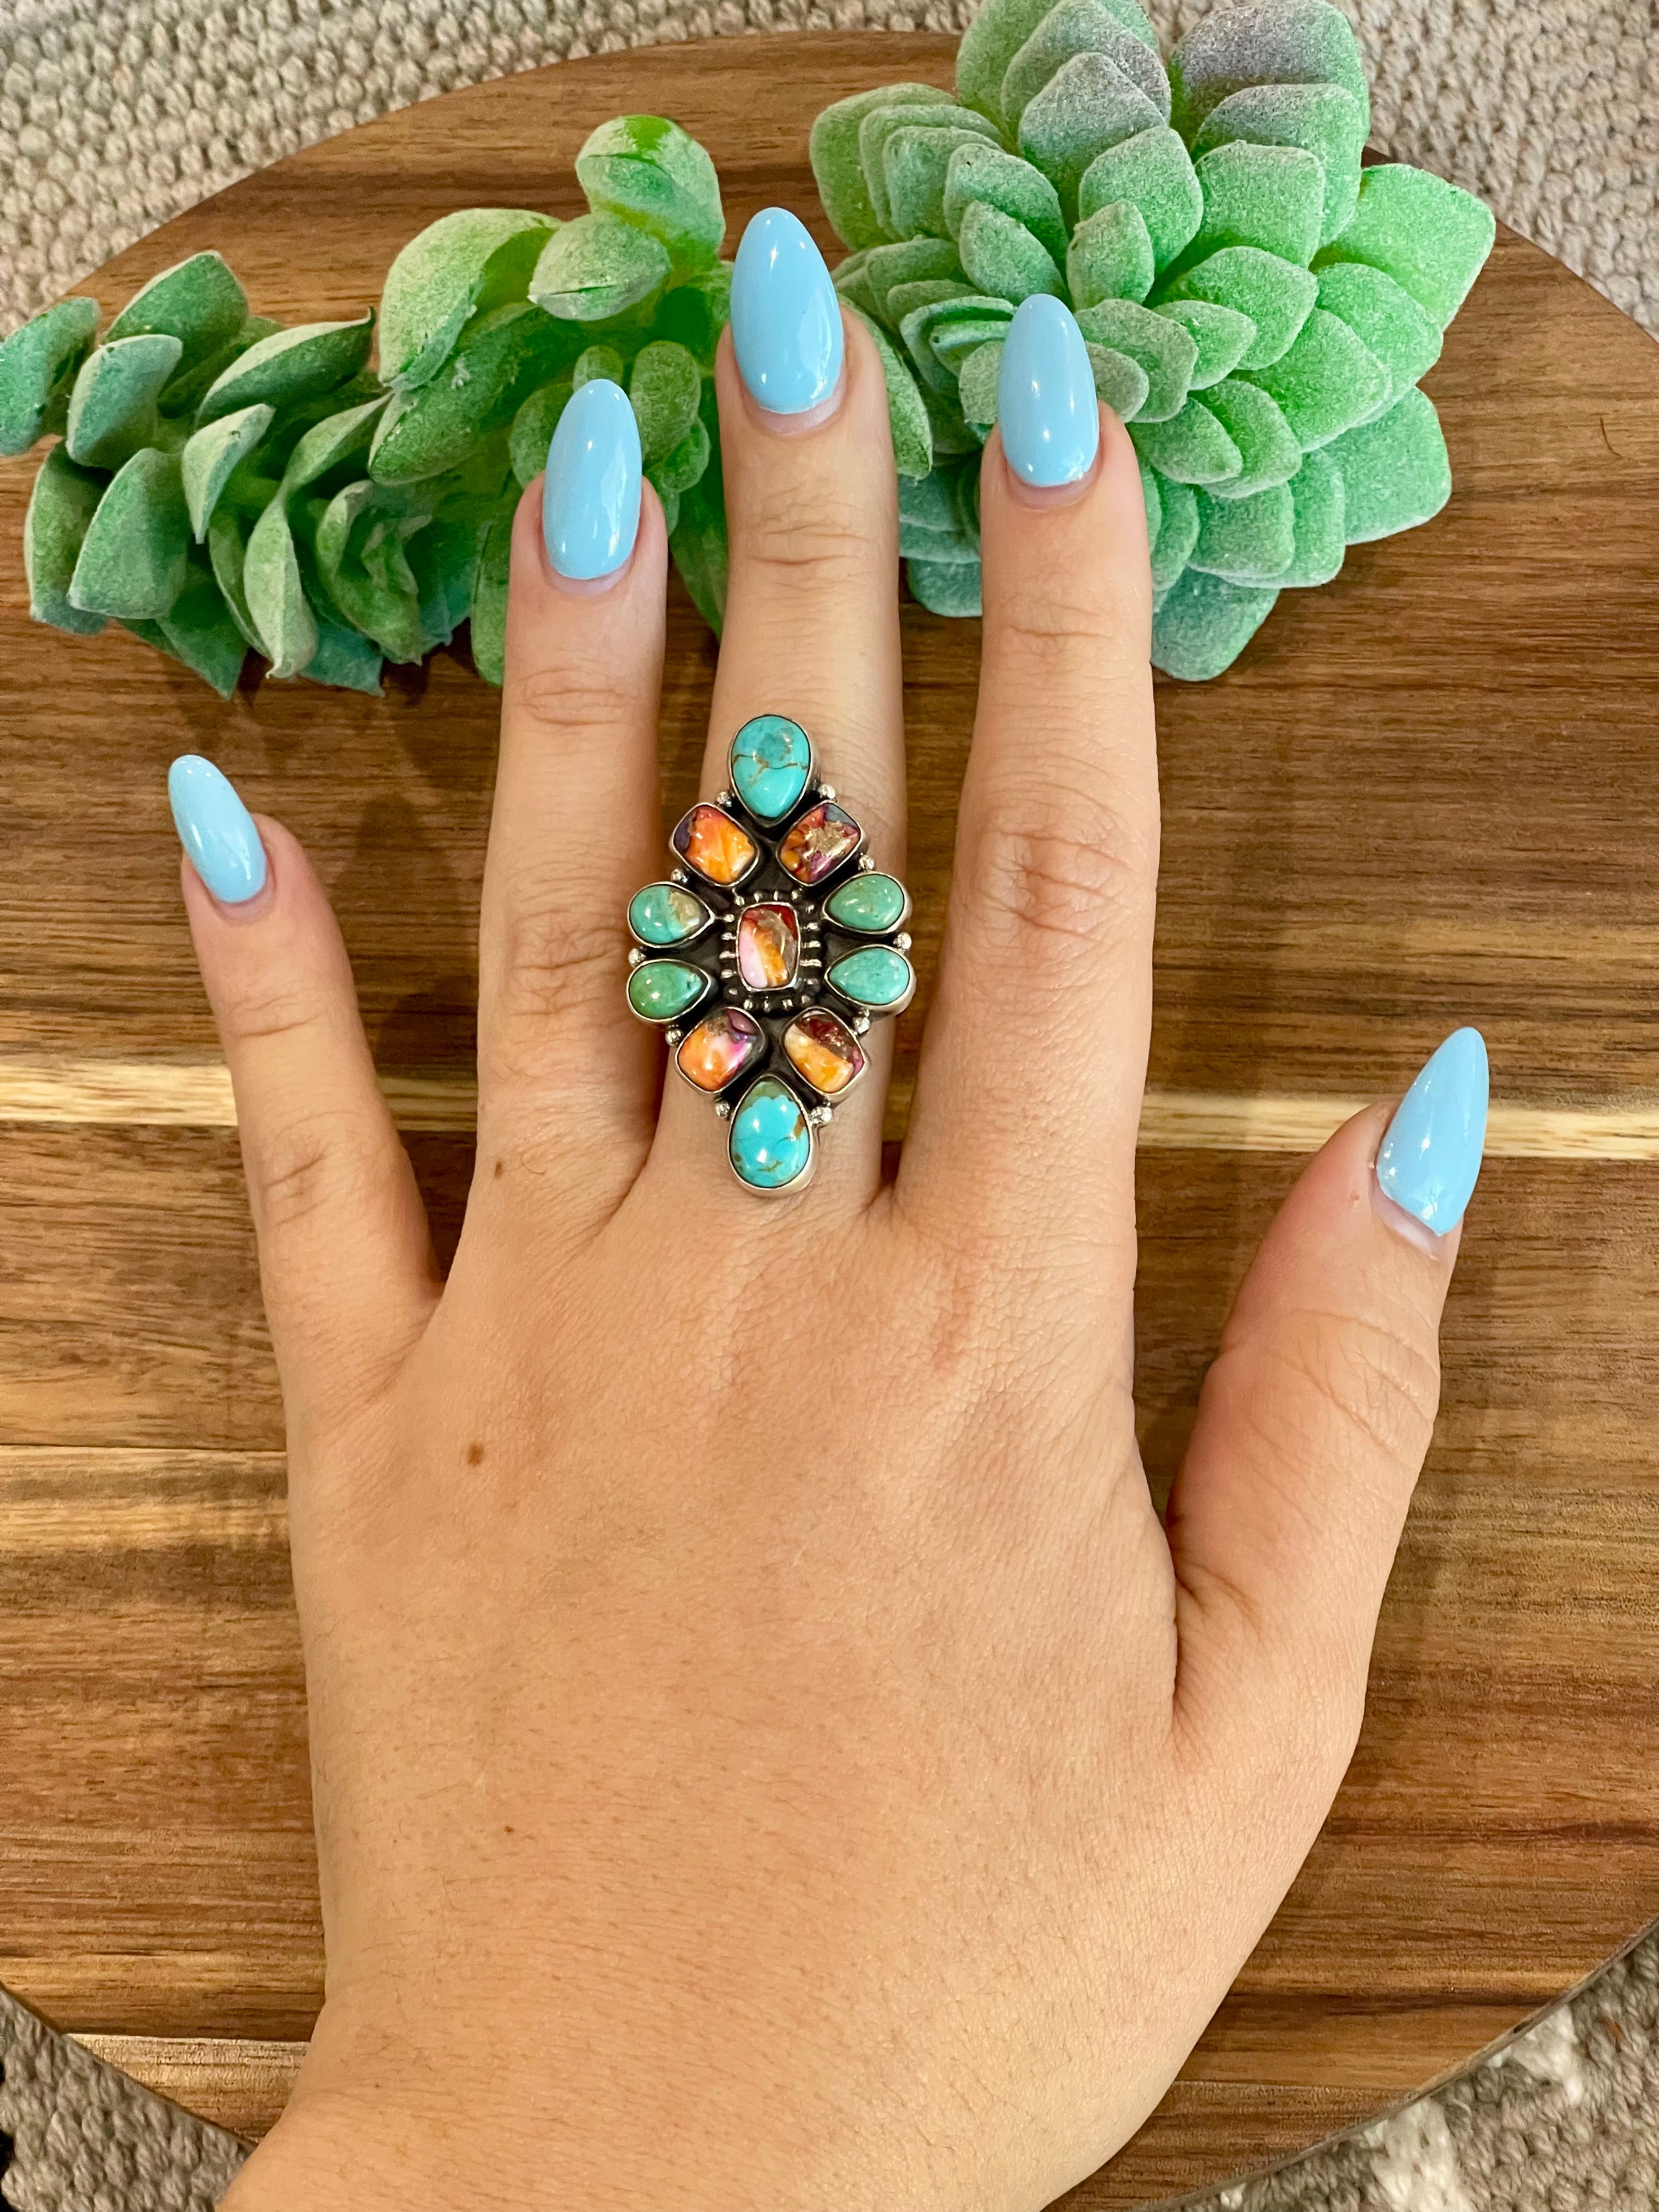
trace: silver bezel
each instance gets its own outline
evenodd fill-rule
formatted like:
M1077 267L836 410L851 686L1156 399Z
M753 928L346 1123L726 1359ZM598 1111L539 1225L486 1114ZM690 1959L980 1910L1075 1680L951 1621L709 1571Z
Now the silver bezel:
M898 1000L875 1006L854 997L832 980L834 969L859 953L884 945L881 938L871 937L856 945L851 951L839 955L836 961L826 967L823 981L825 990L868 1019L898 1018L912 1002L917 986L915 969L907 952L889 943L884 949L893 950L903 959L910 979L908 988Z
M820 1000L811 1006L799 1008L789 1018L777 1040L777 1051L792 1079L797 1081L829 1108L836 1108L857 1089L869 1068L870 1056L864 1040L835 1006L826 1006ZM788 1054L786 1040L788 1029L796 1020L815 1014L824 1014L838 1022L849 1036L860 1055L860 1065L849 1080L836 1091L821 1091Z
M769 1200L797 1196L810 1184L816 1171L819 1148L817 1127L813 1119L813 1111L780 1073L769 1069L758 1075L733 1105L731 1113L722 1119L727 1167L740 1188L753 1196ZM799 1175L785 1184L773 1188L753 1184L740 1174L732 1157L732 1124L746 1103L752 1089L769 1077L796 1098L807 1132L808 1151L806 1164Z
M779 870L793 886L821 901L828 895L824 887L843 869L855 863L866 848L866 833L863 823L824 787L820 785L811 806L803 807L793 818L787 818L773 842L773 856ZM820 878L807 882L795 875L781 860L781 847L805 817L820 806L835 805L859 832L855 844Z
M636 945L644 948L648 957L670 956L680 947L694 944L721 919L700 892L684 881L676 882L665 878L655 879L639 887L629 898L625 912L625 925ZM633 925L630 915L633 904L645 892L656 889L681 892L696 899L702 908L705 919L686 935L665 946L644 937Z
M773 1052L773 1041L763 1023L753 1014L725 1000L716 991L717 1006L710 1006L705 1002L701 1006L697 1018L672 1047L674 1071L695 1095L717 1103L727 1098L738 1084L758 1079ZM716 1011L738 1014L754 1024L759 1041L759 1054L744 1063L720 1088L712 1091L696 1082L680 1066L678 1053L691 1030Z
M912 900L907 886L890 870L866 864L867 854L844 883L837 883L821 902L820 913L823 926L866 942L877 942L904 929L912 912ZM880 928L864 929L836 919L829 911L830 901L841 890L857 882L861 876L880 874L898 884L903 898L901 911L895 921Z
M794 717L764 712L749 717L733 735L727 751L727 782L731 795L769 836L787 823L815 786L817 765L816 744L810 732ZM757 814L745 799L738 797L738 781L735 765L738 742L750 725L763 719L788 721L806 740L808 757L805 780L798 798L778 815L768 817Z
M646 965L653 963L651 959L629 963L624 979L624 1002L631 1017L665 1032L690 1018L714 996L718 995L718 985L707 971L691 963L675 961L672 952L665 951L653 957L688 969L700 975L704 987L697 998L670 1015L658 1016L642 1012L634 1005L629 987L635 975Z
M677 823L670 838L670 848L677 862L697 881L718 891L732 892L750 878L762 865L764 856L764 845L730 809L714 801L699 799L688 808ZM705 808L716 812L732 823L750 842L754 851L750 862L740 876L726 883L706 874L688 855L681 852L676 842L680 829L686 827L696 812Z

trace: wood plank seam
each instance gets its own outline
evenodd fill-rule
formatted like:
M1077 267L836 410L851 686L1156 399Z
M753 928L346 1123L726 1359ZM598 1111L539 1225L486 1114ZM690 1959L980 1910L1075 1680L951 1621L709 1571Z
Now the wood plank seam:
M222 1064L11 1058L0 1060L0 1124L33 1124L233 1127L237 1119L228 1071ZM1369 1101L1313 1095L1153 1091L1146 1095L1138 1141L1142 1148L1310 1153ZM1500 1101L1491 1109L1486 1149L1489 1156L1607 1161L1659 1159L1659 1107L1565 1108ZM469 1133L476 1123L477 1085L461 1077L387 1074L380 1081L398 1127L412 1132Z

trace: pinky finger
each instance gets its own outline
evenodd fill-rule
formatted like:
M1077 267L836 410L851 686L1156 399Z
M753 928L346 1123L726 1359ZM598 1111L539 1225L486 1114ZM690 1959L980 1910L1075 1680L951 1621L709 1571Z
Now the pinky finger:
M185 854L182 885L197 954L232 1078L264 1295L291 1434L335 1425L389 1376L425 1325L440 1291L424 1210L376 1078L360 1018L348 957L327 898L297 842L277 823L250 816L228 781L207 761L189 755L173 763L168 792Z

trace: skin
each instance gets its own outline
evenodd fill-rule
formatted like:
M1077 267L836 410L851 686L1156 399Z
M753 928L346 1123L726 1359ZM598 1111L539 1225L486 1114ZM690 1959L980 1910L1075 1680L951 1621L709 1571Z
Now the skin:
M983 672L942 968L902 1169L884 1185L878 1141L890 1024L800 1198L765 1204L736 1185L708 1103L660 1075L661 1045L624 1011L620 913L661 862L653 730L662 657L665 536L650 488L630 563L600 585L566 584L545 563L534 485L518 514L499 773L481 919L478 1163L459 1254L441 1283L411 1174L375 1085L344 951L324 893L293 838L263 819L269 882L244 908L220 908L186 866L185 900L230 1066L289 1423L293 1567L306 1650L328 1994L291 2106L230 2191L228 2212L388 2212L446 2200L459 2173L472 2209L1030 2212L1098 2166L1153 2107L1279 1903L1326 1814L1355 1742L1377 1607L1436 1410L1437 1321L1455 1253L1380 1195L1372 1169L1388 1108L1360 1114L1306 1168L1238 1295L1166 1517L1152 1507L1131 1404L1134 1144L1147 1044L1158 823L1143 506L1130 441L1104 412L1100 459L1083 483L1035 494L986 450ZM904 792L893 480L879 364L852 318L840 392L811 418L765 416L724 354L718 371L733 567L702 789L720 789L730 732L766 708L800 718L889 865L902 862Z

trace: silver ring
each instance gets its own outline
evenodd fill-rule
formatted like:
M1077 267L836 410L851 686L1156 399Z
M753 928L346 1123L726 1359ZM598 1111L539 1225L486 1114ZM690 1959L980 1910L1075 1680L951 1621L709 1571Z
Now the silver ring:
M628 1006L636 1017L663 1030L680 1077L712 1102L727 1128L727 1159L739 1183L759 1196L792 1195L806 1187L817 1165L817 1133L866 1071L863 1040L873 1019L898 1016L914 996L907 890L866 854L863 829L818 774L813 744L802 726L789 717L766 713L747 720L731 742L727 789L689 810L672 835L674 863L666 877L642 887L629 902Z

